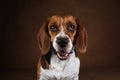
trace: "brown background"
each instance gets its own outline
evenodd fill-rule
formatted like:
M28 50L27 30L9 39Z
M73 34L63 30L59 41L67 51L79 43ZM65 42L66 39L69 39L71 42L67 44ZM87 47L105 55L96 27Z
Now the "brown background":
M103 72L99 72L104 75L106 71L103 70L109 69L108 70L108 73L115 70L113 69L117 69L114 71L118 71L120 67L120 9L119 0L8 0L4 1L0 1L0 44L1 48L0 53L0 68L1 74L3 74L1 78L3 80L3 79L7 80L10 74L10 80L31 80L29 79L34 80L36 79L36 67L38 58L40 53L39 50L36 38L36 36L39 30L41 24L49 17L55 14L71 14L79 18L82 22L86 29L87 29L89 37L88 40L88 50L86 54L82 55L80 55L81 62L81 77L85 80L95 80L96 77L93 74L97 74L94 72L104 71ZM25 77L17 79L18 77L22 77L23 76ZM19 76L15 75L17 72ZM120 76L120 73L116 75ZM82 72L85 73L86 74L82 74ZM87 75L87 79L85 78ZM100 78L98 75L97 77ZM102 80L106 78L101 79ZM6 76L7 73L7 78Z

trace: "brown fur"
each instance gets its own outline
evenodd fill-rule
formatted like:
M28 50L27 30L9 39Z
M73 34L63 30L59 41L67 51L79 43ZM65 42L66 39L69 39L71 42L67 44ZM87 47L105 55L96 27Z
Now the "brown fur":
M77 53L85 53L87 50L87 41L88 35L86 30L80 22L79 20L76 20L77 26L76 40L76 49Z
M50 49L50 38L47 32L47 23L46 23L42 25L38 34L37 39L39 43L39 45L40 51L42 55L46 55Z

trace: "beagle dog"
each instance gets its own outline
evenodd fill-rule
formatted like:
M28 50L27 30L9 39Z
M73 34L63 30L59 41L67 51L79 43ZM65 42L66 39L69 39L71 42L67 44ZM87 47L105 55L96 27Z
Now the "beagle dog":
M80 63L80 59L76 56L80 53L85 53L87 49L87 37L88 37L87 33L85 29L81 24L79 20L74 17L70 15L63 16L55 15L51 17L47 19L47 20L40 28L40 30L38 34L37 39L38 41L41 54L38 64L37 69L37 80L78 80L79 76Z

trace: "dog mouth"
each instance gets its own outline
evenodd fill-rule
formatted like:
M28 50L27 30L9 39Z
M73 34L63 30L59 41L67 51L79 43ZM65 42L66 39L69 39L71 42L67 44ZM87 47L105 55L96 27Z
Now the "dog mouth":
M70 54L70 53L65 52L63 51L59 51L61 52L57 52L57 56L60 60L64 60L68 59L68 58Z

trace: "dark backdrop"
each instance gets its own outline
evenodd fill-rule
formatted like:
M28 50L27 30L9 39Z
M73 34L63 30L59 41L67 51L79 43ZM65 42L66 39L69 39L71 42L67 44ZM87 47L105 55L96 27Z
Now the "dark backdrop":
M41 24L49 17L52 15L57 14L71 14L79 18L82 22L86 29L87 29L89 37L88 38L88 50L86 54L80 55L81 61L81 68L101 68L105 67L108 68L115 67L120 67L120 6L118 0L8 0L4 1L0 1L0 31L0 47L1 45L0 54L0 70L12 70L31 69L36 70L37 61L40 53L39 50L36 38L38 32Z

